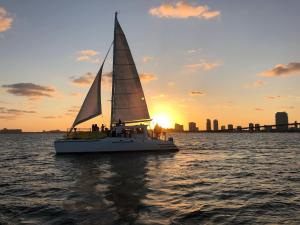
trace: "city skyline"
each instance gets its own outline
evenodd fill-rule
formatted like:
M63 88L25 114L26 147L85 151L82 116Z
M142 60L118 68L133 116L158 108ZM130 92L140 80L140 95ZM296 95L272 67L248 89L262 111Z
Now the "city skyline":
M288 111L290 121L295 121L300 113L300 95L298 86L300 79L299 44L300 34L296 28L299 18L300 1L279 2L269 1L254 1L248 2L232 1L230 5L219 1L182 1L158 2L154 1L106 2L91 1L87 4L83 2L72 3L68 0L59 2L44 2L33 0L16 2L5 0L0 2L0 86L0 128L20 128L26 131L36 131L58 129L65 130L70 127L107 50L107 46L111 43L113 34L113 18L115 10L120 10L119 20L126 34L139 72L153 124L158 123L164 127L173 127L176 122L188 127L189 121L195 121L202 131L206 124L206 118L218 119L220 127L231 123L245 127L250 121L261 124L274 124L273 113L280 111ZM80 126L89 128L92 123L109 123L110 109L110 85L111 55L103 77L103 115ZM277 16L284 13L283 17Z

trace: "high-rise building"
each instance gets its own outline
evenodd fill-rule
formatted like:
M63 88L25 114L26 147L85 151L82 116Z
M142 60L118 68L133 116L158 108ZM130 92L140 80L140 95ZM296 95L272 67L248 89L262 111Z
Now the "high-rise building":
M276 130L279 131L287 131L288 129L288 114L285 112L277 112L275 115L276 126Z
M237 126L237 130L238 132L242 132L242 126Z
M232 124L228 124L228 129L229 131L233 131L233 125Z
M260 124L255 124L255 131L260 131Z
M207 131L211 131L211 120L209 119L207 119L206 128Z
M252 131L250 132L254 131L254 124L253 123L249 123L249 131Z
M218 120L216 119L214 120L213 121L213 129L214 131L218 131L219 127L218 126Z
M226 126L224 125L222 125L221 128L222 131L226 130Z
M198 131L198 127L196 127L196 123L194 122L189 122L189 132L197 132Z
M183 125L175 123L175 127L174 128L175 132L183 132L184 131L183 126Z

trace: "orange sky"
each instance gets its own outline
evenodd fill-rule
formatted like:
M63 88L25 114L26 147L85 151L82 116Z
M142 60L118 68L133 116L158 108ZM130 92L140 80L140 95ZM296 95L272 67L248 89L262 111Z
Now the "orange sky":
M120 9L119 20L127 37L142 83L151 117L165 126L174 126L175 122L184 124L186 130L188 122L195 121L202 131L205 127L207 118L219 120L219 126L230 124L246 126L250 122L264 124L274 124L275 111L288 111L290 123L300 119L300 93L299 89L300 77L300 32L294 27L298 27L300 5L299 1L289 1L289 5L277 2L271 5L261 1L236 2L231 6L220 1L209 1L207 5L193 1L175 1L168 3L160 3L153 1L123 2L102 4L98 1L82 2L71 7L64 1L57 2L17 1L4 0L0 5L0 128L20 128L26 131L37 131L57 129L65 130L70 127L96 74L113 37L113 16L116 8ZM112 57L110 53L104 69L102 99L103 115L80 126L89 128L92 123L109 124L111 79L107 74L111 71Z

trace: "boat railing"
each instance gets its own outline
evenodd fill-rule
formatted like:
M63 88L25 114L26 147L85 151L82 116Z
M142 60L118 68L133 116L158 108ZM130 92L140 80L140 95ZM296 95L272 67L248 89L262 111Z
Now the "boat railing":
M148 130L148 136L152 139L161 140L166 141L167 139L167 132L164 131L159 134L155 134L153 130Z
M90 132L93 130L90 128L75 128L71 129L73 128L68 128L67 131L67 133L74 132Z
M101 139L106 137L109 135L105 132L103 132L96 130L98 131L92 131L92 129L88 128L78 128L71 130L72 129L68 129L66 134L65 137L67 139Z

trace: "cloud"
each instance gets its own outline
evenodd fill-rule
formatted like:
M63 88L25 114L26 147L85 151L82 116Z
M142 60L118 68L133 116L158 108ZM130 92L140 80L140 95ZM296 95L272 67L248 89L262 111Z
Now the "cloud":
M196 53L198 51L195 49L191 49L186 52L189 54Z
M140 75L139 73L140 80L143 82L148 82L153 80L157 80L157 76L155 74L147 73L141 73Z
M82 93L74 92L70 93L70 96L75 97L81 97L84 95Z
M99 52L98 52L94 50L89 49L87 50L82 50L78 52L80 55L85 56L92 56L99 55Z
M30 110L26 110L14 109L10 108L0 107L0 119L12 120L15 119L20 116L25 115L32 114L36 113L36 111Z
M208 71L214 69L219 66L220 66L220 63L214 62L210 62L203 60L199 63L193 64L189 64L185 66L192 71L196 71L196 70L200 69L204 71Z
M62 118L62 116L44 116L40 118L44 119L53 119Z
M160 18L169 18L186 19L192 17L198 18L201 19L207 19L205 20L211 19L217 17L221 15L220 11L210 11L207 5L193 5L186 2L180 1L174 4L170 4L166 3L159 6L160 7L152 8L148 11L151 15L156 16Z
M254 108L255 111L263 111L265 109L259 108Z
M300 73L300 62L292 62L290 63L286 64L288 65L280 64L276 65L273 69L262 72L258 74L259 76L270 77L283 77L294 74L295 76L295 74L299 75Z
M194 96L202 96L206 95L206 93L202 91L191 91L190 90L189 95L193 97Z
M82 50L78 52L77 51L76 61L81 62L87 62L96 63L100 63L100 59L98 58L99 52L98 52L94 50L89 49L85 50Z
M75 115L79 112L80 108L79 106L70 106L72 107L68 107L70 108L66 110L68 111L64 114L70 116L74 116Z
M276 95L278 96L267 96L264 98L271 100L278 99L282 97L283 96Z
M72 76L70 77L71 81L74 85L83 86L88 86L94 81L95 77L94 73L88 72L87 73L83 75L78 77Z
M161 93L161 94L154 96L151 97L151 99L158 99L167 97L168 95Z
M2 85L3 89L4 87L8 93L19 96L24 96L31 97L31 99L43 97L53 97L53 95L55 91L55 89L51 87L39 85L32 83L14 83L16 84Z
M283 106L281 107L282 109L291 110L295 109L295 106Z
M170 87L172 87L176 85L176 83L174 82L169 82L166 84Z
M47 119L54 119L58 117L55 116L44 116L40 118Z
M13 20L13 19L5 9L5 8L0 6L0 32L4 32L11 28Z
M153 60L154 58L155 57L148 56L144 56L143 59L143 63L147 63Z
M248 89L253 88L259 88L265 86L265 82L261 80L256 80L255 82L246 84L245 83L244 88L250 88Z

